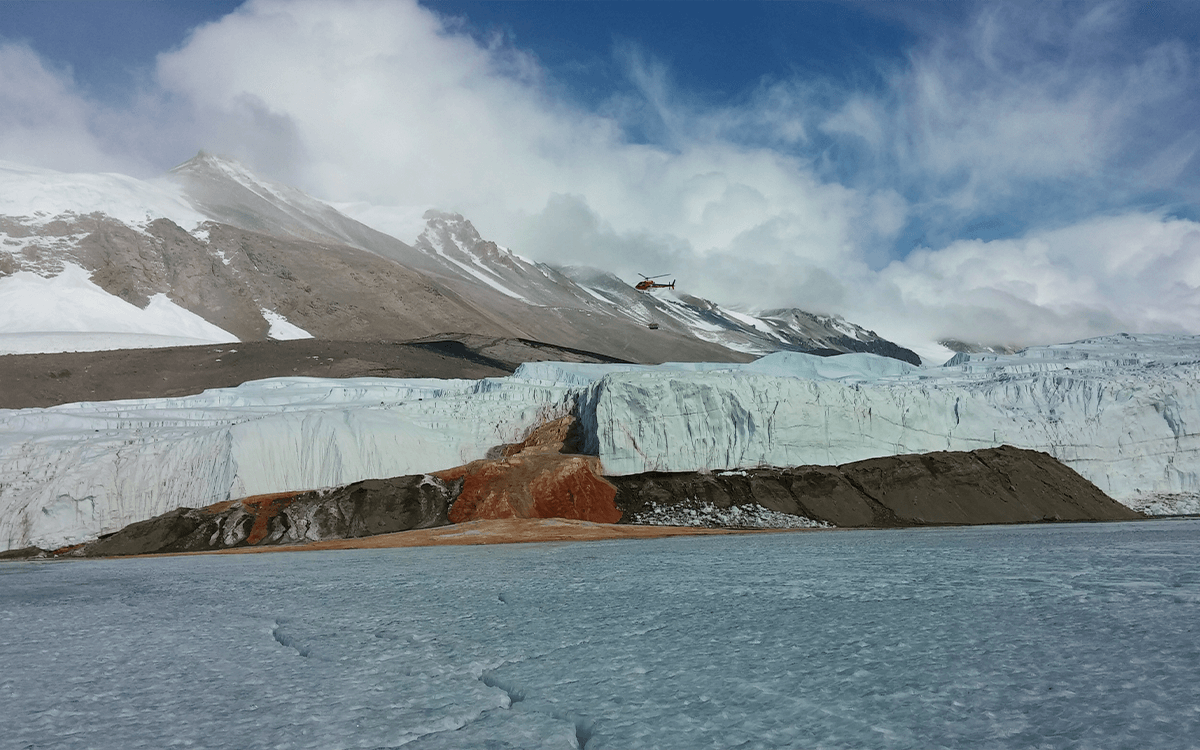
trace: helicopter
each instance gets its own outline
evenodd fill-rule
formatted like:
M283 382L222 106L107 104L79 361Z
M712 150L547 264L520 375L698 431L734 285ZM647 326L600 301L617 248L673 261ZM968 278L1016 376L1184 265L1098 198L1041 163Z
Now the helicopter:
M662 283L656 283L653 279L664 277L669 274L662 274L654 276L648 276L638 273L644 279L636 284L635 289L642 291L659 288L664 288L675 289L675 279L670 284Z

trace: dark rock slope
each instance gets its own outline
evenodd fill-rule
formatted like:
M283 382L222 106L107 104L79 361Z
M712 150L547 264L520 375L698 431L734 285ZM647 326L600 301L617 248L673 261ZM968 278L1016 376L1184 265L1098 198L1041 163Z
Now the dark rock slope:
M250 380L294 376L330 378L382 377L391 378L466 378L501 377L512 373L520 363L547 360L577 362L613 362L613 358L529 340L486 337L473 334L447 334L404 342L309 339L282 341L255 341L232 344L154 349L0 356L0 409L46 407L70 402L169 397L197 394L209 388L233 387Z
M751 469L731 472L667 474L657 473L608 478L617 488L616 503L623 512L622 523L633 523L673 506L725 508L755 504L774 511L819 520L841 527L897 527L952 524L995 524L1052 521L1128 520L1144 517L1108 497L1093 484L1045 453L1004 446L967 452L942 452L871 459L835 467L821 466Z
M601 477L595 457L557 452L570 443L570 422L558 419L523 443L507 447L503 456L432 475L421 475L360 482L336 489L260 496L198 509L183 508L128 527L88 545L51 554L88 557L198 551L362 537L480 519L561 517L602 522L662 524L663 509L694 510L691 525L721 525L714 519L760 515L712 513L736 506L753 512L759 508L843 527L895 527L1083 521L1132 520L1145 517L1109 498L1088 481L1046 454L1005 446L968 452L947 452L879 458L836 467L812 466L678 474L651 473L618 477ZM25 549L6 555L12 558L46 556L41 550Z
M335 489L259 496L198 509L182 508L128 527L70 552L74 556L94 557L199 551L262 545L294 544L325 539L353 538L448 525L447 508L460 488L427 475L363 481Z

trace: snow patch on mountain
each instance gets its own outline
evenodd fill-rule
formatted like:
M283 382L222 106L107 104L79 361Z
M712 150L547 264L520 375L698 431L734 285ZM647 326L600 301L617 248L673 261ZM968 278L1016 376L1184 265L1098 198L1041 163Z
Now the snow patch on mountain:
M430 210L423 215L427 225L412 245L416 250L439 261L444 270L481 282L505 295L531 305L546 304L547 300L531 298L527 290L537 290L546 284L547 274L531 262L494 243L483 239L472 224L459 214Z
M167 218L188 230L207 219L187 201L178 187L165 180L145 181L118 174L74 174L21 166L7 162L0 162L0 216L19 218L30 224L44 224L58 217L101 213L135 227L143 227L154 219Z
M294 340L315 338L312 334L293 324L278 313L261 307L261 313L269 325L268 338L275 340Z
M144 309L106 292L90 280L90 274L78 265L64 261L61 273L48 278L29 271L20 271L0 278L0 353L26 353L68 351L97 351L136 341L145 346L197 345L238 341L236 337L172 302L165 294L155 294Z

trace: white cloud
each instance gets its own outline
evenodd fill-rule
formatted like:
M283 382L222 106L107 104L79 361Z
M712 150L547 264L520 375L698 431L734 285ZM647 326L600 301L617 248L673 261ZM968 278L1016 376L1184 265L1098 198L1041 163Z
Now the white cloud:
M1024 238L992 241L959 241L937 251L922 249L890 265L876 278L873 298L885 301L874 310L862 309L864 319L879 321L879 330L921 345L945 337L994 343L1053 343L1115 332L1200 332L1200 223L1143 213L1130 213L1118 216L1099 217L1060 229L1033 233ZM889 317L896 309L905 311L904 317Z
M37 54L24 44L0 44L0 158L15 162L32 164L67 171L95 171L114 168L121 162L108 153L93 130L98 111L80 95L73 82L69 71L49 69Z
M1168 39L1152 45L1138 44L1118 32L1122 24L1121 6L1112 3L1090 7L986 4L969 25L943 31L913 53L907 67L892 72L886 99L864 113L864 104L852 98L836 116L834 123L856 123L859 135L878 127L893 135L890 147L898 169L934 188L921 191L924 198L954 211L988 210L997 200L1021 206L1021 194L1035 184L1082 182L1105 195L1144 187L1128 184L1132 174L1172 147L1180 157L1177 137L1194 144L1196 105L1192 52L1181 41Z

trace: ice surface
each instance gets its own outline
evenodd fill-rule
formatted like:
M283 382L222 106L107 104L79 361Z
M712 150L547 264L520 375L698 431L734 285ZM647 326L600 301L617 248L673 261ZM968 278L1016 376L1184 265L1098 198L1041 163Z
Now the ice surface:
M2 747L68 750L185 747L258 748L583 748L590 750L729 748L1194 748L1200 732L1195 676L1200 670L1194 623L1200 600L1200 520L1135 523L803 533L635 541L0 564Z
M865 353L845 354L834 357L826 357L794 352L776 352L749 363L705 362L670 362L659 365L644 365L613 363L571 363L544 361L521 364L514 375L518 379L585 387L608 375L623 373L660 373L669 375L683 373L748 373L813 380L837 380L845 382L867 382L889 377L915 376L924 372L919 368L898 360Z
M166 337L170 343L158 343L165 346L237 342L235 336L174 303L163 294L154 295L144 310L104 290L90 280L90 274L78 265L64 261L62 272L48 279L24 270L0 278L0 353L24 353L74 351L93 351L111 348L113 343L128 343L131 333L139 341L154 343L154 339L138 337ZM117 334L117 341L105 341L103 335ZM87 336L68 336L65 341L60 334L87 334Z

